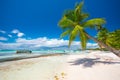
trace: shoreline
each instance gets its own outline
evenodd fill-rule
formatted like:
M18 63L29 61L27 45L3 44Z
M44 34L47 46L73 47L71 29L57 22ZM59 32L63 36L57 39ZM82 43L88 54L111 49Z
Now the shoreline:
M0 76L1 80L119 80L120 78L120 71L119 73L120 67L120 58L119 58L115 55L109 52L93 51L92 51L88 54L79 54L61 55L56 55L44 56L42 57L25 59L7 62L0 63Z
M13 61L25 59L35 58L42 57L54 56L67 55L66 53L55 53L51 54L44 54L40 55L42 54L36 55L29 54L29 57L28 55L26 56L11 57L2 59L0 59L0 63L9 61Z

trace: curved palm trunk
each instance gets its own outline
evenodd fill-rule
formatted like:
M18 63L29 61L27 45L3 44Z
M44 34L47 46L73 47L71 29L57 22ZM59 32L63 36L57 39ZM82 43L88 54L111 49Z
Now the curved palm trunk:
M85 32L86 36L90 39L94 40L94 41L102 46L103 46L108 50L112 52L119 57L120 57L120 51L113 48L107 45L102 42L91 36Z
M103 50L103 46L102 45L98 43L99 49L102 50Z

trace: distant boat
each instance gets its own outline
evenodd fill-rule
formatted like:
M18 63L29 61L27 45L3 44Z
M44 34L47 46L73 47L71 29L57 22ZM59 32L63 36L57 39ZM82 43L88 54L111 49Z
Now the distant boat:
M32 53L32 51L30 50L18 50L17 49L16 54L23 53Z

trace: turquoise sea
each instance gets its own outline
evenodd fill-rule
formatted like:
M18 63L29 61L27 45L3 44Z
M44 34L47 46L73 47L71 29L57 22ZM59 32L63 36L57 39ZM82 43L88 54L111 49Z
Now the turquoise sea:
M31 54L27 54L23 53L24 54L20 53L22 54L16 54L16 51L14 50L0 50L0 62L1 62L5 60L10 60L16 58L24 58L37 56L51 54L64 53L66 52L62 50L33 50ZM69 52L69 51L68 50L68 52Z
M0 50L0 62L2 62L16 59L21 59L26 58L39 56L43 55L52 54L59 54L57 53L61 54L59 53L64 54L81 54L85 53L85 54L90 52L88 51L80 51L66 50L67 51L63 50L33 50L31 54L27 54L23 53L24 54L20 53L22 54L16 54L16 51L14 50Z
M33 50L31 55L38 54L44 54L57 53L64 53L66 51L60 50ZM17 54L16 54L16 50L0 50L0 56L4 56L13 55L19 55Z

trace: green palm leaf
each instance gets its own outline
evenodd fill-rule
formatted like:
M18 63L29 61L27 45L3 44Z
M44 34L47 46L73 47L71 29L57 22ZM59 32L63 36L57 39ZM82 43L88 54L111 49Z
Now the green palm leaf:
M72 31L70 35L69 42L69 47L70 47L72 42L76 37L77 36L79 31L78 27L75 27Z
M73 20L72 21L74 22L75 21L75 17L74 10L66 10L64 14L65 17L66 15L67 19Z
M75 17L74 16L75 20L75 21L79 22L81 20L79 20L81 16L80 13L82 13L82 9L84 2L80 2L82 3L76 5L74 13Z
M82 0L82 2L76 5L75 10L75 14L77 15L81 13L82 12L82 8L84 3Z
M86 27L95 28L95 26L101 25L105 24L105 20L101 18L95 18L90 20L89 20L83 23L82 26Z
M66 17L65 15L59 22L58 25L60 25L61 28L64 29L68 28L72 26L74 26L74 22Z
M85 34L82 26L77 25L77 26L79 29L80 34L79 34L81 42L81 46L83 50L87 48L86 47L87 38Z
M82 13L79 18L78 20L81 22L82 21L89 17L89 14L87 13Z
M61 34L60 37L61 38L62 38L70 34L71 30L67 30Z

